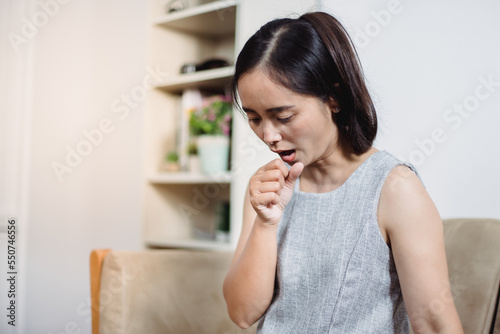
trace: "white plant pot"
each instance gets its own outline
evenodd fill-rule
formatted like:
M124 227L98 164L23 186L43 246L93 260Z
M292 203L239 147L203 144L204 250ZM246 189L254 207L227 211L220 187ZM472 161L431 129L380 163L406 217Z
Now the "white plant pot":
M227 171L228 169L229 145L229 137L222 135L200 135L197 140L198 153L200 157L201 169L204 174L211 174Z

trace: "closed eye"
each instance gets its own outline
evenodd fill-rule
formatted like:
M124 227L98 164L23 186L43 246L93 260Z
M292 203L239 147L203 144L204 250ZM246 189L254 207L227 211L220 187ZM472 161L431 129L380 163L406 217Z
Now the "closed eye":
M260 118L248 118L248 122L250 123L257 124L260 122Z
M279 117L276 119L282 123L286 123L291 120L292 116L287 116L289 117L279 118Z

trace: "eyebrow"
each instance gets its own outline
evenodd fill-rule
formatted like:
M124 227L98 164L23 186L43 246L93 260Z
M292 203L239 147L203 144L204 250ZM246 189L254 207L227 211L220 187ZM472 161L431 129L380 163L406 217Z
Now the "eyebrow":
M266 109L266 112L272 112L276 113L290 109L296 106L294 105L288 105L284 106L274 107ZM249 108L243 106L242 109L247 113L252 113L250 112L256 113L255 111Z

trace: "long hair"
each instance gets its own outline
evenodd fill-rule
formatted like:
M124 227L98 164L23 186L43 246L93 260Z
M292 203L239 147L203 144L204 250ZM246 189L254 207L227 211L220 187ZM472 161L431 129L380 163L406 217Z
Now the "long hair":
M377 118L375 108L366 86L360 62L348 33L336 18L324 12L315 12L305 14L296 19L287 18L273 20L261 27L245 44L237 59L232 84L233 100L237 103L238 80L257 67L262 70L275 82L298 94L317 97L326 102L334 100L338 103L340 111L331 115L339 130L339 145L346 151L359 155L370 149L377 134Z

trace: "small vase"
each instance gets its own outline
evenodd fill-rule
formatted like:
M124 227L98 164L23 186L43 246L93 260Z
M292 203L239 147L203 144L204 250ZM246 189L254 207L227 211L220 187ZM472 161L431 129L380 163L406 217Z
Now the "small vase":
M197 140L198 153L199 153L202 172L206 174L212 174L220 172L224 172L228 170L229 144L229 137L222 135L200 135Z
M201 173L200 160L200 159L198 155L189 155L189 160L188 158L189 164L189 171L192 173L197 174Z

